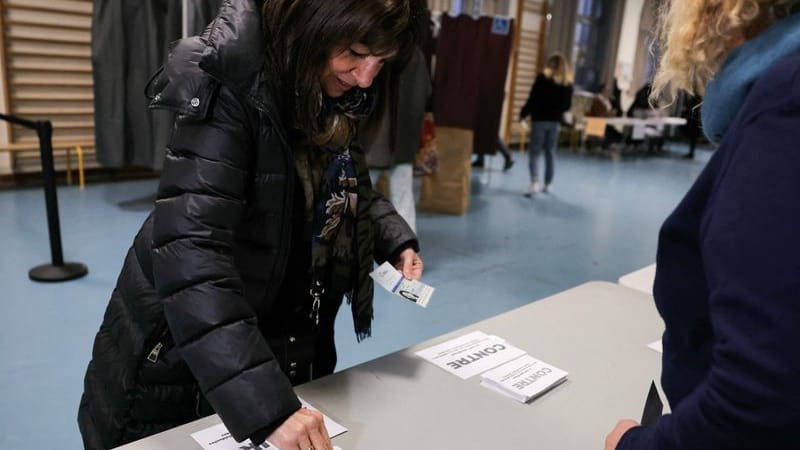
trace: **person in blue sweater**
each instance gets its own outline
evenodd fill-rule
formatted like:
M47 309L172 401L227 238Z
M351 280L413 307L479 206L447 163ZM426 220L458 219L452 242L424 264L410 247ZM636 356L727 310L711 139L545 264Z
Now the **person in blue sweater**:
M642 427L632 420L621 420L606 438L605 450L722 450L800 449L800 235L800 21L800 0L672 0L663 18L661 65L654 86L654 94L682 89L704 97L701 114L705 135L719 147L688 193L660 229L654 298L665 325L661 382L672 412L661 417L654 426Z

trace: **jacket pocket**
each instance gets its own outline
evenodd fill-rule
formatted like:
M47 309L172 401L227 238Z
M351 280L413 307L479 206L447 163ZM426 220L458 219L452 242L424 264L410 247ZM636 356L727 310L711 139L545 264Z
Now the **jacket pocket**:
M194 382L194 379L188 367L180 356L168 327L165 323L159 326L153 334L153 338L149 339L139 373L139 383L146 384L179 385Z
M137 423L148 424L182 423L198 418L199 388L188 367L180 356L168 327L165 322L155 329L151 338L147 340L139 371L136 385L133 391L131 416Z

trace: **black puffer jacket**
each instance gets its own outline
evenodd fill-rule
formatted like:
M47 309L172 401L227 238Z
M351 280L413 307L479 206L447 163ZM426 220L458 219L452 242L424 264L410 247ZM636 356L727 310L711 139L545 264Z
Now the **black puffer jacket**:
M178 114L167 152L155 207L136 237L129 252L96 338L79 413L79 423L86 448L105 449L217 412L235 439L242 440L271 431L299 407L285 364L301 341L289 325L266 330L264 324L281 323L273 316L293 301L300 310L311 302L276 296L286 269L291 239L295 169L284 126L275 113L262 70L264 49L257 0L226 0L219 16L202 36L179 41L162 72L155 78L153 107L169 108ZM373 218L374 256L379 263L403 247L416 246L415 235L384 198L359 198ZM359 179L369 181L359 149L350 149L359 165ZM357 280L370 280L362 267ZM359 251L373 247L359 242Z

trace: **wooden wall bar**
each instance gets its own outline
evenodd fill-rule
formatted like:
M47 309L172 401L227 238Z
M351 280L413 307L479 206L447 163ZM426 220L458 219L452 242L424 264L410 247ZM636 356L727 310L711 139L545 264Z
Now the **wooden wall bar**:
M54 127L53 140L94 140L94 106L91 49L92 0L0 0L0 13L2 17L2 69L6 112L33 120L52 120ZM40 167L37 151L14 153L10 169L14 172L39 171ZM21 127L13 126L1 144L37 142L35 132ZM89 166L95 166L93 152L88 152L86 161Z

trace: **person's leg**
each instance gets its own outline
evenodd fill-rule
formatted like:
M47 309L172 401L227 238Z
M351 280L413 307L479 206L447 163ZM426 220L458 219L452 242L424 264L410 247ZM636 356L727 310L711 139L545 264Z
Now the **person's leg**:
M497 148L504 158L504 162L503 171L507 171L512 167L514 162L507 147L502 138L498 136L497 141Z
M689 133L689 146L688 153L684 157L688 159L694 159L695 150L699 137L699 129L695 130L693 126Z
M476 158L472 163L472 167L479 168L483 168L485 163L484 160L484 155L482 154L478 154L477 156L476 154Z
M410 162L403 164L399 164L389 171L389 182L390 200L396 209L398 213L408 224L415 233L416 231L416 217L415 204L413 190L413 166Z
M531 196L537 192L539 188L538 181L538 159L544 144L545 139L546 127L545 123L537 121L532 121L531 132L529 147L529 164L530 184L526 195Z
M543 144L545 152L545 182L544 191L547 192L554 176L555 152L557 145L559 129L559 123L555 122L547 124L549 125L546 136L546 140Z

